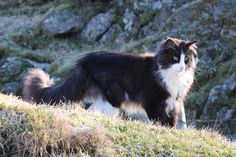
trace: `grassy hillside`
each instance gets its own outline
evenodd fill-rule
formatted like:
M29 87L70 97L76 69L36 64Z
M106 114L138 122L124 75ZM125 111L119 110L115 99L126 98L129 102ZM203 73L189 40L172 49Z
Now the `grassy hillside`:
M27 103L13 96L0 94L0 156L22 155L23 156L70 156L123 156L172 156L222 156L236 156L236 144L225 140L221 135L213 131L207 130L196 130L192 129L180 130L171 129L152 124L145 124L135 121L125 121L118 118L113 118L93 112L89 112L76 105L66 105L59 107L50 107L46 105L39 106Z

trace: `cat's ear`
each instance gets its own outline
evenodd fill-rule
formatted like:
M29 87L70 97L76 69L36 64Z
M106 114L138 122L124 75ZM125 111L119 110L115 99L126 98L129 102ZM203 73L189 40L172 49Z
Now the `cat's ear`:
M198 42L196 41L191 41L193 42L188 42L185 46L187 50L191 45L192 45Z
M165 47L173 47L177 46L177 45L173 39L171 38L167 38L169 39L166 39L164 43Z

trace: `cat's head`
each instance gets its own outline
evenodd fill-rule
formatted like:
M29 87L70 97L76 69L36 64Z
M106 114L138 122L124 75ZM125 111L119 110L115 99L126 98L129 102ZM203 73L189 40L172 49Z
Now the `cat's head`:
M159 65L161 69L167 69L171 68L174 71L180 74L181 74L191 69L195 69L196 67L197 61L198 63L197 53L196 48L197 50L197 46L195 45L196 41L190 42L192 41L187 41L174 38L168 38L162 43L160 51L157 56L158 62Z

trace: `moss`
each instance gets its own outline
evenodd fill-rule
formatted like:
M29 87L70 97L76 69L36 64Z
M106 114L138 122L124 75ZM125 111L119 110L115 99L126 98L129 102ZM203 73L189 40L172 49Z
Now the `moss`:
M31 49L31 50L40 49L46 48L49 44L52 39L51 39L45 35L40 35L42 36L35 34L31 33L33 32L28 32L28 34L25 33L24 35L14 35L11 37L14 42L20 46L24 48Z
M0 45L0 51L4 52L5 56L9 55L14 53L15 51L8 46L6 45Z
M72 10L76 8L77 7L75 2L73 2L69 1L69 2L58 5L55 9L55 11L71 10L72 8Z
M217 73L216 77L217 75L217 78L223 78L231 73L232 73L234 72L233 67L235 67L236 65L236 58L234 57L231 58L231 59L218 65Z
M24 49L24 48L13 45L3 45L5 46L0 46L0 50L4 51L6 54L7 55L17 56L18 57L31 59L39 62L52 62L55 58L54 54L50 53L49 52L45 50L46 51L42 50L31 50L31 51L27 49Z

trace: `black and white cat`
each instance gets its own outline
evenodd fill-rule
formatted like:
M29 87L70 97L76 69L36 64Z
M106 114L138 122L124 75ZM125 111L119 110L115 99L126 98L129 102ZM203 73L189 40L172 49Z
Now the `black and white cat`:
M142 108L146 113L150 120L158 121L163 125L167 125L175 127L180 108L182 106L187 93L193 83L195 70L197 62L197 55L195 42L191 42L173 38L169 38L162 43L159 52L154 55L137 55L125 53L96 52L87 54L79 59L78 59L74 68L73 67L62 83L54 86L53 80L49 78L49 75L38 69L30 69L27 74L23 79L23 95L26 100L32 100L37 103L46 103L53 104L66 101L76 101L85 100L93 101L91 108L111 108L107 112L111 114L119 113L120 109L125 111L129 108Z

